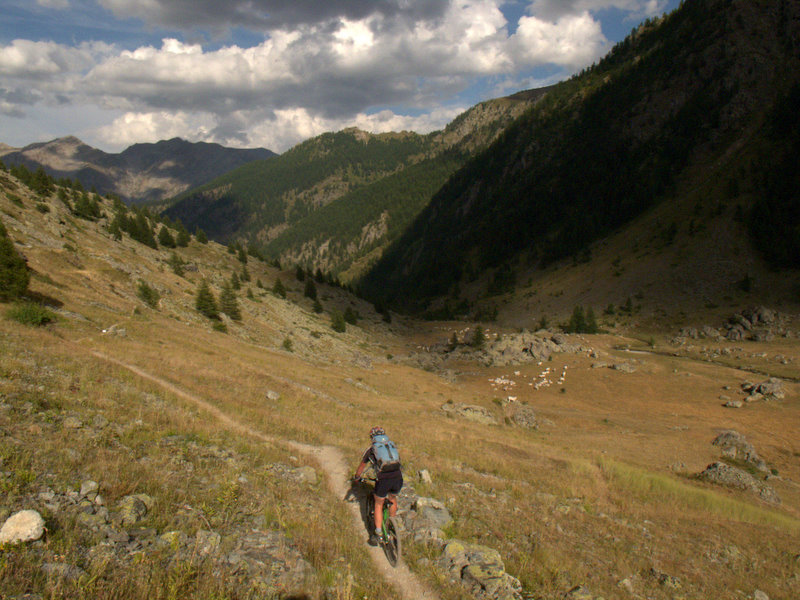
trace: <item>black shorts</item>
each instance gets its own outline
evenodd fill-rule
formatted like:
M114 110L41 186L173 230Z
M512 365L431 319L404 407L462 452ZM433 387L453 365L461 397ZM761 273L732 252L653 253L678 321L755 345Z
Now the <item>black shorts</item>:
M380 498L385 498L390 494L397 495L403 487L403 479L401 470L389 474L379 475L375 487L374 494Z

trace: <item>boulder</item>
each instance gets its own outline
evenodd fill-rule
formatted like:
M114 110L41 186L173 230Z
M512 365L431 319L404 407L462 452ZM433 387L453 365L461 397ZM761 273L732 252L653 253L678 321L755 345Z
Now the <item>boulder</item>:
M721 462L716 462L709 465L703 472L698 475L698 479L715 484L753 492L755 494L764 501L773 504L780 504L780 499L772 488L757 479L742 469L736 468Z
M432 478L428 470L426 469L422 469L418 474L420 481L426 484L432 484L433 482Z
M769 470L765 461L760 458L755 449L745 438L743 435L733 430L727 430L722 432L713 440L712 445L720 447L724 455L734 460L748 464L763 472L768 473Z
M137 494L123 497L118 504L118 510L119 518L123 526L131 526L143 520L147 514L149 509L153 507L154 501L150 497L144 494Z
M99 489L99 484L92 480L87 480L82 482L80 490L80 496L86 498L91 496L92 500L96 495Z
M575 586L568 591L564 596L565 600L594 600L594 596L588 588L578 585L580 586Z
M221 541L221 536L215 532L204 530L199 530L196 535L195 542L195 549L200 556L207 556L218 553Z
M0 544L35 541L39 539L44 535L45 527L44 521L40 514L34 510L24 510L16 513L7 519L0 530Z
M41 568L44 573L52 577L69 581L75 581L87 574L84 570L76 566L63 563L48 562L43 564Z
M470 544L456 540L450 540L445 546L438 562L439 566L451 575L454 580L458 581L475 597L490 600L520 600L522 587L519 580L505 572L504 564L498 552L491 548L475 544Z
M519 426L529 429L538 429L538 425L535 412L532 407L523 405L519 407L511 419Z
M453 522L452 517L444 504L436 499L430 498L418 497L414 503L412 508L417 514L417 520L423 520L427 527L440 529L445 528Z

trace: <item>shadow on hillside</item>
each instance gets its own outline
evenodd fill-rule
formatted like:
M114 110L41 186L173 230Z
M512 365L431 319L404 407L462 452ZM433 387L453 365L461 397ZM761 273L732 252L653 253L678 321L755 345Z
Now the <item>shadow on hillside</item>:
M28 300L52 308L59 308L63 307L63 302L57 299L41 293L32 291L26 292L24 297Z

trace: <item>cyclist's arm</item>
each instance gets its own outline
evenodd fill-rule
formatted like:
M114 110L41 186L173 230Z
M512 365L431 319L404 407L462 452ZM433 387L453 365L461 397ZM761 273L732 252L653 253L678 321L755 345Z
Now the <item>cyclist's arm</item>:
M370 462L371 448L370 446L365 452L357 469L354 476L354 479L359 479L363 473L365 469L369 466Z

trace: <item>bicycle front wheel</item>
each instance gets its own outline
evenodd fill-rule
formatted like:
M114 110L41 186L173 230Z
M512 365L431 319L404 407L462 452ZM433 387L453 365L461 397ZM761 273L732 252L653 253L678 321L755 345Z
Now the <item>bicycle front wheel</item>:
M401 556L401 542L395 517L389 517L385 523L386 539L384 545L384 552L391 566L395 567L399 561Z

